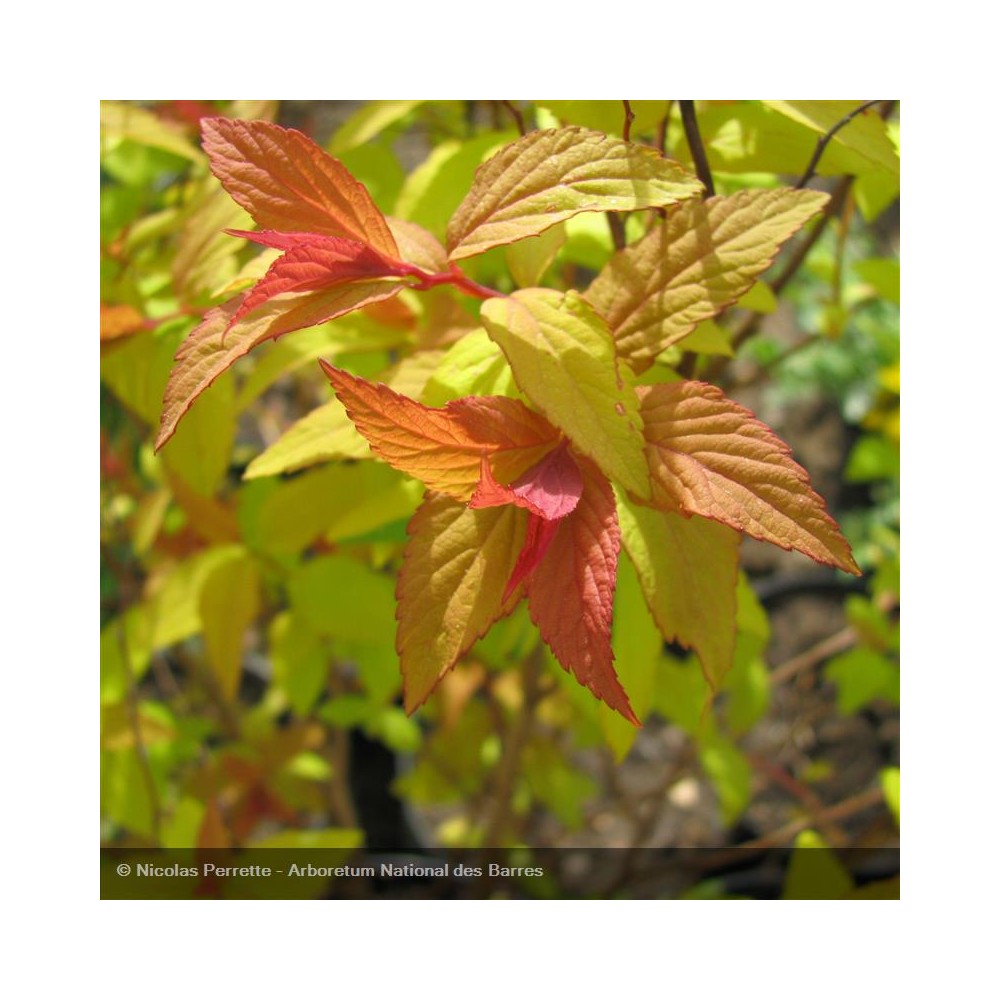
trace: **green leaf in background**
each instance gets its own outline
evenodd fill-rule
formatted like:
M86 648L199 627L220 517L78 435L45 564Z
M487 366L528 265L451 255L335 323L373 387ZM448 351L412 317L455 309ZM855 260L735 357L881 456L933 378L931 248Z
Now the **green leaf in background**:
M537 286L567 239L565 225L559 224L538 235L517 242L505 248L505 255L508 267L518 286L522 288Z
M274 682L285 694L293 711L300 716L307 715L324 689L329 668L328 658L317 636L309 629L296 620L290 612L285 611L273 617L268 630L268 647L274 674Z
M899 445L880 435L864 435L855 444L849 456L844 475L848 482L873 482L885 479L900 479L900 454Z
M885 768L880 773L880 780L887 805L898 828L900 824L900 770L896 768Z
M724 822L729 827L742 815L750 800L751 788L751 768L745 757L735 745L720 736L701 740L698 750L700 762L717 795Z
M243 658L244 634L257 617L260 606L260 581L255 561L248 551L241 546L231 546L218 560L203 582L199 602L199 612L209 666L224 698L232 701L237 694Z
M335 156L340 157L349 150L353 150L366 144L385 129L406 116L414 109L424 102L417 100L382 100L367 102L357 111L335 132L328 145L329 151Z
M512 372L502 351L482 328L465 335L446 352L424 388L421 400L427 406L440 407L452 400L472 395L493 395L516 396L517 391Z
M630 560L620 560L614 602L612 642L616 672L629 697L633 709L640 720L645 720L652 704L656 673L662 661L662 637L646 606L639 580ZM603 703L598 703L600 725L616 759L622 761L638 736L638 729Z
M360 847L363 843L363 833L360 829L342 828L329 828L317 830L285 830L255 841L248 845L251 848L321 849L351 849Z
M830 660L825 667L825 676L837 685L836 703L838 711L846 716L873 701L883 699L891 704L899 704L899 667L886 657L873 649L861 647L849 651Z
M212 496L220 487L228 469L237 427L234 388L232 373L227 372L196 400L173 436L161 450L160 455L163 462L194 491L203 496Z
M187 138L179 127L162 119L149 110L133 105L110 101L101 101L101 125L102 139L128 139L140 144L156 147L198 164L205 164L205 156Z
M570 830L579 828L584 818L583 805L598 792L598 785L590 775L572 767L557 747L549 742L534 740L525 748L523 771L524 777L533 795L548 807L558 820Z
M727 331L712 320L705 320L698 324L691 333L684 338L683 345L684 350L702 354L729 357L733 357L734 353Z
M695 739L712 737L715 731L714 717L707 709L710 704L711 692L697 659L692 655L682 660L666 655L656 674L653 702L653 707L668 720L676 724L689 736Z
M900 265L898 259L879 257L874 257L854 263L853 270L856 275L869 284L878 296L897 305L900 303Z
M706 679L716 689L731 666L736 630L736 585L740 535L732 529L697 516L686 518L633 504L619 491L616 496L623 545L636 569L649 608L663 636L697 651Z
M258 515L256 537L260 545L274 553L297 553L321 535L333 540L349 538L411 515L419 503L422 489L419 483L382 464L363 462L349 465L333 465L304 473L292 481L282 484L262 502ZM358 497L371 498L363 505L358 505Z
M745 576L741 572L737 589L737 632L732 669L724 681L723 689L726 693L725 716L729 733L736 737L746 732L766 714L771 702L771 690L770 673L763 655L770 639L770 627L766 612L756 597Z
M487 133L465 141L449 140L438 145L421 165L408 176L399 195L393 214L401 218L418 223L443 240L450 219L471 185L476 169L498 149L517 138L515 131Z
M537 106L544 108L561 121L567 124L582 126L611 135L622 136L625 118L623 104L621 100L599 101L546 101L535 101ZM665 101L630 101L630 106L635 117L631 129L632 135L654 135L670 105Z
M844 899L854 888L853 879L819 835L815 831L807 830L799 834L795 841L782 893L782 899Z
M336 459L358 459L370 457L368 442L358 432L338 398L334 398L312 410L286 430L282 436L250 463L244 474L245 480L301 470L309 466Z
M289 586L293 614L318 635L378 644L395 633L395 606L393 581L391 577L376 573L358 561L342 556L325 556L306 563L292 575Z

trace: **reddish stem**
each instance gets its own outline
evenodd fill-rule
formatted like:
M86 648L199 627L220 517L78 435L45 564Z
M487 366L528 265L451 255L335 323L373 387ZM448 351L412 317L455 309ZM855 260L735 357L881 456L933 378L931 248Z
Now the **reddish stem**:
M400 270L406 275L418 279L418 284L412 287L418 290L424 290L441 285L450 284L475 297L482 299L501 297L502 293L479 284L471 279L460 270L457 265L451 263L448 271L432 274L412 265L406 265Z

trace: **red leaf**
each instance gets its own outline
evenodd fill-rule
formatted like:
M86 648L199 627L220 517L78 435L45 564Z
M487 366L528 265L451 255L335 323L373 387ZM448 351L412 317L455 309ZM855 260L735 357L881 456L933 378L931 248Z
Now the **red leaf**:
M264 228L296 232L309 232L358 240L393 258L398 255L396 244L385 219L362 184L354 178L341 163L300 132L263 121L240 121L218 117L201 119L203 144L215 174L232 197Z
M579 469L564 443L509 486L503 486L493 478L487 458L483 456L481 464L481 480L469 504L472 509L511 504L526 508L530 514L525 542L504 592L505 602L519 585L539 564L555 536L559 521L575 509L582 493L583 483Z
M231 327L246 315L276 296L287 293L314 291L364 280L401 276L405 273L404 266L381 255L365 244L341 238L307 234L247 233L230 230L231 234L243 236L272 247L287 248L287 252L273 262L265 275L250 291L230 322Z
M593 463L580 456L574 456L583 479L583 492L573 512L557 522L557 529L544 558L527 579L526 587L532 619L560 663L599 698L635 725L641 726L614 671L611 641L611 623L620 541L614 494L608 481Z
M515 478L540 460L558 442L559 433L545 419L516 400L502 397L471 397L453 401L443 408L429 408L384 386L366 381L321 360L320 364L359 432L368 440L373 452L392 466L421 480L425 485L463 502L471 498L480 479L482 456L489 455L500 478Z

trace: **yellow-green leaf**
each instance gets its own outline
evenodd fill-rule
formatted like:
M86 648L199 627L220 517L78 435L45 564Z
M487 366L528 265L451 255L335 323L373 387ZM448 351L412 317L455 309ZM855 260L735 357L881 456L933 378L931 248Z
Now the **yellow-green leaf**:
M334 398L315 409L294 424L273 444L250 463L244 474L245 479L276 475L302 469L309 466L334 459L370 457L370 450L367 441L356 429L339 400Z
M518 286L522 288L538 286L543 276L566 241L566 231L564 225L556 225L540 234L517 242L507 247L505 253L508 266Z
M614 603L612 642L616 672L638 718L643 721L651 707L657 670L662 660L662 638L656 624L649 614L635 570L628 560L619 561ZM620 761L626 756L640 730L601 701L597 706L600 725L616 759Z
M636 570L648 606L664 637L696 650L706 679L713 689L717 689L732 663L736 633L737 597L736 592L740 535L730 528L699 517L684 518L678 515L633 505L619 493L617 497L623 544Z
M256 618L260 607L260 588L259 575L253 557L241 546L234 546L228 557L216 564L205 580L200 594L199 609L208 663L223 697L231 701L237 694L243 658L244 633Z
M519 386L532 403L554 424L564 431L578 449L589 456L609 478L615 479L642 498L650 497L649 475L643 451L642 425L630 371L616 361L613 342L602 319L575 291L564 293L541 289L527 289L510 296L485 301L480 315L491 338L500 345L507 357Z
M163 120L145 108L118 102L105 101L100 104L101 133L114 138L125 138L141 144L158 148L177 155L196 163L204 163L204 158L200 151L190 142L179 127Z
M397 645L404 682L404 705L409 713L424 702L440 678L453 666L459 656L520 598L518 589L504 608L502 599L504 588L514 568L525 537L525 513L512 505L473 510L442 495L430 492L410 523L410 533L397 590Z
M843 899L854 889L853 879L819 835L810 829L799 834L795 841L782 894L782 899Z
M364 106L356 112L335 132L328 145L329 151L337 156L368 142L384 129L404 117L423 102L418 100L384 100L366 102Z
M829 197L821 192L786 189L757 189L680 206L640 241L615 254L585 293L610 326L619 354L631 364L646 362L688 335L698 323L713 316L740 298L774 259L782 244L823 208Z
M448 225L448 244L453 261L479 254L489 249L542 233L555 224L581 212L613 211L622 212L668 205L699 195L703 189L701 183L674 161L667 159L654 148L630 143L579 127L532 132L506 147L478 170L471 189Z
M464 336L448 350L424 388L421 400L426 406L439 407L452 400L471 395L487 396L492 395L515 396L517 391L511 370L501 349L483 329L477 329Z
M899 174L899 156L887 133L886 124L879 113L876 106L862 112L833 134L832 142L853 152L875 165L892 174ZM842 120L865 101L828 101L763 101L766 106L821 135L828 133Z

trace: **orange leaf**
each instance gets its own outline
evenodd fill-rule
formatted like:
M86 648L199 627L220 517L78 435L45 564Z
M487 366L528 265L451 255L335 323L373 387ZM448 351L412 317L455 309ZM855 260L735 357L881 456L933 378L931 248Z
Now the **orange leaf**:
M653 503L661 508L709 518L788 550L797 550L817 561L860 575L846 540L829 514L821 497L811 488L807 472L791 458L789 448L748 410L726 398L718 388L695 381L656 385L639 392L653 486Z
M240 296L206 313L205 318L180 345L164 394L159 435L156 444L157 451L172 437L180 420L198 397L223 373L260 343L299 329L323 322L398 293L402 287L380 279L328 287L312 292L272 300L233 324L233 320L245 297Z
M115 339L143 329L145 325L145 319L136 309L128 305L108 305L100 303L100 338L102 342Z
M573 455L583 477L583 493L574 511L558 522L558 529L542 562L527 579L526 587L531 617L559 662L596 696L637 726L641 726L615 673L611 640L611 622L620 543L620 535L614 495L609 482L592 462L578 455Z
M646 367L657 354L690 334L698 323L713 316L738 299L771 264L782 244L823 208L829 197L820 191L784 189L744 190L730 196L687 202L672 211L665 222L611 258L586 292L585 298L602 314L612 332L618 354L636 368Z
M514 568L524 539L524 514L513 505L473 511L441 494L430 492L409 523L408 540L397 587L397 648L402 672L405 710L411 713L424 702L442 676L453 667L458 658L501 617L510 612L520 598L520 593L505 601L504 587Z
M310 232L362 241L391 257L398 256L397 246L385 219L366 190L341 163L300 132L263 121L241 121L223 118L206 118L202 120L203 145L215 174L236 202L245 208L261 227L287 231Z
M489 456L498 479L510 481L526 471L556 444L560 434L541 415L534 413L517 400L501 397L471 397L450 402L442 409L426 407L382 385L366 381L321 360L320 364L360 433L368 440L373 452L392 466L420 480L430 488L462 501L469 501L479 481L483 455Z

